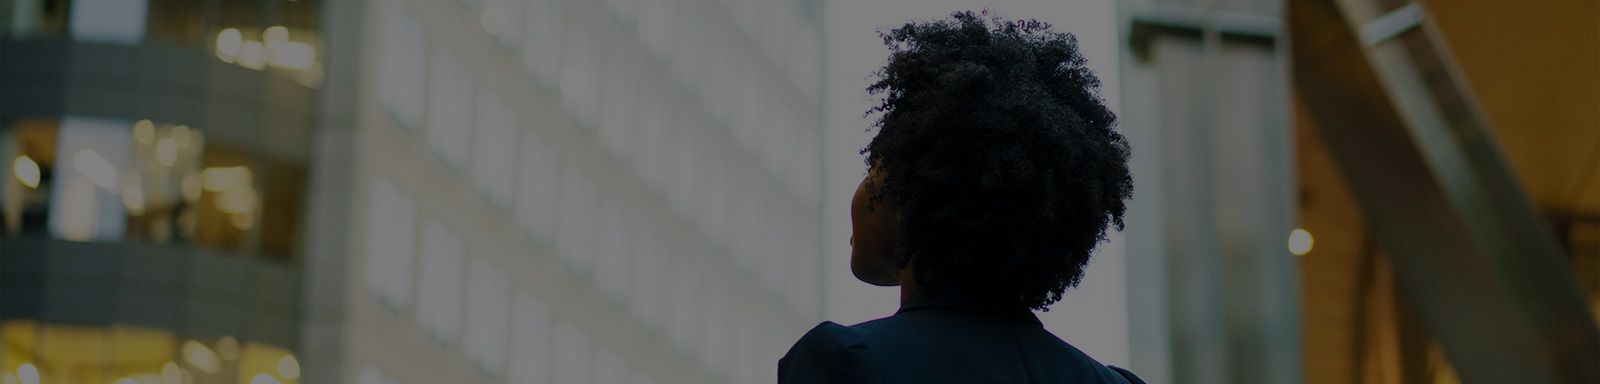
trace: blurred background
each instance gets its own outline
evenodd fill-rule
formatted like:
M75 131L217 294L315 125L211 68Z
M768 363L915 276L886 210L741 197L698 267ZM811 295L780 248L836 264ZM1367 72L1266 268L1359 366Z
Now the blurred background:
M821 320L852 324L893 314L899 291L856 282L848 270L849 201L865 170L858 151L871 139L864 87L888 54L874 31L962 10L991 9L1008 18L1037 18L1075 36L1132 146L1136 190L1125 228L1100 247L1082 285L1041 317L1050 330L1102 362L1130 368L1151 383L1600 383L1600 165L1600 1L1194 0L0 0L0 342L0 384L405 383L773 383L778 360L793 341Z

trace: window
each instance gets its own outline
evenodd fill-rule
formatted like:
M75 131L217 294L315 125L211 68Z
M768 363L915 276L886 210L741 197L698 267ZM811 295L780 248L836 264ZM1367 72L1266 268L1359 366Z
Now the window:
M123 191L130 181L122 175L130 168L132 146L131 123L126 121L83 117L67 117L62 120L56 137L55 158L48 224L52 237L74 241L91 241L114 242L123 240L127 214L126 205L123 200Z
M727 321L729 314L726 298L719 293L703 287L698 291L702 300L698 300L700 310L695 315L695 322L699 329L699 334L692 346L696 354L707 368L714 372L721 372L726 368L727 342L729 331Z
M631 307L634 313L648 329L661 330L666 303L664 291L671 288L667 285L668 271L663 268L664 264L661 258L660 246L650 235L635 235L635 251L632 272L632 294Z
M629 376L627 364L623 359L608 349L602 348L596 350L593 365L594 363L593 383L627 383Z
M672 260L666 270L670 277L669 285L662 288L667 289L665 306L667 313L665 328L666 338L680 349L686 351L692 351L691 345L695 342L698 331L696 314L700 311L699 302L701 298L697 278L692 269L679 260Z
M559 222L556 245L558 254L572 270L580 275L588 275L593 270L593 250L595 243L595 218L596 204L595 189L586 178L572 168L567 168L562 173Z
M700 196L701 182L701 174L704 170L704 155L700 149L700 143L694 135L684 128L674 131L672 141L675 145L672 152L672 167L669 174L673 176L670 182L668 197L669 202L677 211L681 215L692 220L699 215L697 200Z
M487 260L479 258L471 261L467 273L466 319L463 346L464 353L480 369L492 376L497 376L504 371L507 361L508 335L511 304L509 279L504 272Z
M599 123L599 133L602 141L613 154L625 163L632 159L634 152L634 145L637 110L634 105L638 96L633 82L621 63L609 60L606 65L607 73L602 79L602 105Z
M441 49L434 52L431 69L426 137L429 146L447 166L457 170L464 170L469 159L472 144L471 137L473 82L471 73L453 54Z
M464 268L464 246L459 236L435 220L427 220L421 227L419 291L417 317L420 324L431 337L442 344L451 345L457 341L461 328Z
M580 125L591 128L596 126L599 110L599 67L601 63L599 40L592 38L582 23L571 23L567 32L567 40L564 49L565 66L561 69L560 80L560 88L565 107Z
M664 193L666 178L670 173L670 156L673 146L671 139L671 116L654 99L642 99L640 105L637 132L638 143L634 169L639 178L643 180L648 187L657 193Z
M634 252L631 223L625 212L615 204L609 203L601 206L599 214L599 241L596 247L597 264L595 280L600 289L613 300L624 303L628 298L630 281L629 268L633 263Z
M559 78L563 63L562 54L562 45L564 37L564 16L560 0L527 0L525 35L523 41L522 58L525 69L535 77L537 81L546 87L553 88L559 86Z
M570 321L563 319L558 319L555 324L554 353L553 382L565 384L585 384L590 383L591 371L590 363L592 346L592 341L586 333Z
M126 45L138 45L143 39L146 24L147 0L74 0L72 6L70 32L73 40Z
M560 169L557 162L558 157L537 133L528 132L522 135L518 173L519 182L516 214L520 225L535 238L544 241L550 240L553 234L557 217L557 196L559 191Z
M410 13L403 2L389 2L385 7L380 44L380 60L378 64L378 82L376 86L380 104L392 114L402 127L412 129L420 125L423 109L427 35L424 24Z
M483 0L481 8L481 22L484 29L490 34L504 47L510 48L515 47L522 36L521 28L523 20L522 7L525 0Z
M672 0L638 0L639 18L637 29L638 37L651 52L665 63L673 49L676 16L674 12L675 8Z
M513 300L513 330L511 337L511 358L510 371L508 375L511 384L544 384L549 382L550 376L548 369L550 363L551 345L551 311L529 290L519 290Z
M509 207L516 187L515 175L517 142L516 137L518 128L515 114L494 95L486 93L479 97L476 125L474 154L472 176L480 192L484 194L492 204L498 207Z
M412 198L400 190L390 181L379 179L370 185L368 193L367 231L365 261L365 276L368 287L382 302L392 309L402 311L410 307L415 251L414 244L416 232L417 209Z
M398 384L398 381L380 372L377 368L370 366L365 366L360 371L358 375L357 382L359 384Z

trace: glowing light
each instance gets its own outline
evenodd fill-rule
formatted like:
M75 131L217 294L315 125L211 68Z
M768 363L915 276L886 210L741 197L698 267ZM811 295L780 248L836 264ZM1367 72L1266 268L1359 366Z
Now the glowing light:
M201 371L208 373L216 373L220 372L221 366L221 362L216 353L197 341L191 340L185 343L182 348L182 354L186 361Z
M40 384L40 375L35 366L30 363L25 363L17 368L17 377L22 384Z
M169 361L162 366L162 377L165 382L169 384L181 384L183 377L183 371L175 362Z
M133 136L139 143L147 145L151 144L154 139L154 124L149 120L140 120L133 125Z
M145 204L145 200L141 189L136 185L129 185L124 188L122 196L123 202L128 213L135 216L144 214Z
M37 163L27 156L23 155L16 158L13 163L13 171L19 181L29 188L36 188L40 181L41 173Z
M282 384L280 381L267 374L263 373L259 373L250 379L250 384Z
M264 30L263 35L263 40L268 47L271 47L273 44L278 43L287 42L289 39L289 31L284 26L273 26Z
M1312 235L1307 231L1303 229L1296 229L1290 233L1289 242L1289 250L1296 255L1304 255L1310 252L1313 246L1314 242Z
M202 187L200 177L195 174L191 173L186 175L185 175L181 182L181 191L186 200L195 201L199 199L202 192Z
M268 54L266 47L259 41L244 41L241 46L238 58L238 63L243 67L256 70L261 70L265 68Z
M242 35L239 30L232 28L222 30L218 35L217 42L217 54L219 58L225 62L233 63L241 53L242 45Z
M240 346L236 339L230 336L224 336L218 340L216 352L223 360L229 361L233 361L238 359L240 351Z
M118 379L118 380L113 383L115 384L140 384L135 381L129 378L124 378Z
M16 376L16 375L10 372L0 372L0 384L21 384Z
M216 208L221 212L233 214L246 213L250 213L254 211L258 203L256 194L253 190L245 189L240 190L232 190L221 193L216 196L215 201Z
M241 212L239 213L234 213L230 215L230 223L237 229L243 231L247 231L253 228L254 220L254 214L250 212Z
M93 183L101 188L110 189L116 186L117 176L117 171L114 166L95 151L88 149L77 151L74 157L75 168Z
M280 359L277 366L280 376L289 379L293 379L298 378L300 371L300 367L296 359L291 355L286 355Z
M315 62L315 50L311 45L299 42L279 42L266 45L270 52L270 58L269 62L272 66L276 67L302 70L311 68Z
M171 129L169 136L175 143L179 149L187 149L191 147L193 140L193 133L189 127L183 125L179 125Z
M253 184L253 177L250 168L246 166L233 166L229 167L210 167L201 171L201 177L206 191L217 192L222 192L249 189Z
M176 142L170 137L160 140L156 146L155 152L157 161L164 166L171 166L175 164L178 150Z

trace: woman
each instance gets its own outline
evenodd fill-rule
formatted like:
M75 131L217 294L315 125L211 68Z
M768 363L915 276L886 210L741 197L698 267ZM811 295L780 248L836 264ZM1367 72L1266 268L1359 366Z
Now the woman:
M1127 142L1114 129L1115 117L1098 96L1099 80L1086 68L1072 35L1052 32L1049 25L1035 21L1006 21L985 13L957 12L952 19L914 23L880 34L892 53L868 93L882 97L869 114L877 114L878 134L863 151L869 169L852 202L851 270L857 278L872 285L901 287L901 307L894 316L847 327L826 321L803 336L779 363L779 383L1143 383L1128 371L1103 365L1043 329L1031 310L1045 309L1080 281L1090 254L1109 226L1121 227L1126 200L1131 196Z

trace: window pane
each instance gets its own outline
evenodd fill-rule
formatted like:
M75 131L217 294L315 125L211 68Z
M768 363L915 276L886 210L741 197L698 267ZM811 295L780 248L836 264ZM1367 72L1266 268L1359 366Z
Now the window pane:
M618 205L609 203L601 206L599 217L599 240L596 251L598 262L596 273L596 281L602 291L613 300L626 303L630 286L629 268L633 263L633 249L631 221Z
M553 233L557 217L557 196L559 191L560 169L557 162L558 157L536 132L522 134L520 153L518 197L516 213L520 225L537 239L544 241L549 241Z
M634 152L634 138L637 112L634 103L638 96L633 81L621 64L615 61L609 61L606 66L608 71L602 80L603 86L601 114L599 124L600 137L610 151L625 163L632 159Z
M595 243L595 217L596 205L595 189L590 182L574 169L568 168L563 171L560 200L560 211L557 242L557 251L570 268L580 275L589 275L593 268L593 250Z
M551 323L550 311L531 291L519 290L515 298L511 353L511 361L509 379L512 384L541 384L548 383L551 376L548 369L550 363Z
M419 124L422 117L426 60L425 48L427 39L426 29L422 22L415 17L403 3L391 2L384 8L383 32L380 38L380 57L377 89L380 104L391 112L403 127L414 128Z
M415 251L414 245L417 209L412 198L397 188L389 180L379 180L370 185L367 217L366 262L366 276L368 287L390 308L402 311L410 307Z
M639 106L638 143L638 153L635 158L635 172L655 193L663 193L670 169L670 156L672 152L671 127L671 116L653 99L642 99Z
M619 356L609 350L610 349L601 348L596 351L594 360L594 370L593 383L627 383L629 376L628 368L625 361Z
M459 236L435 220L427 220L422 226L420 249L421 270L419 278L418 321L430 336L440 343L448 345L455 343L459 336L461 327L464 268L464 247Z
M564 50L565 65L560 73L560 88L565 107L575 118L580 125L591 128L596 125L599 111L599 68L601 61L597 39L592 38L582 23L572 23L568 27L566 44Z
M591 370L590 361L591 357L592 343L588 335L571 322L563 319L558 319L555 326L554 353L555 364L553 368L554 382L562 384L590 384Z
M659 246L651 236L640 235L635 237L636 244L633 268L631 307L635 315L640 318L647 328L659 330L662 325L662 318L666 304L663 300L667 297L664 291L670 288L667 284L667 271L663 269Z
M562 46L564 39L563 10L559 0L527 0L525 35L523 41L522 59L525 69L534 76L542 85L552 88L557 87L563 62L562 55Z
M113 242L122 240L125 231L126 211L121 192L129 181L122 177L129 167L132 146L131 121L76 117L67 117L61 121L56 144L49 219L50 232L53 237L73 241L96 241Z
M466 312L466 324L463 347L465 353L475 364L481 370L495 376L499 375L506 367L508 342L507 338L510 306L510 284L506 273L485 259L473 259L468 270Z
M457 170L465 170L471 149L471 129L473 85L472 75L464 65L452 54L443 50L436 50L433 56L428 103L428 122L426 136L429 145L445 164Z
M481 8L481 22L484 29L493 36L504 47L515 47L521 37L521 29L523 18L522 9L524 0L483 0Z
M492 94L485 93L479 97L476 125L477 129L474 135L475 143L472 176L480 192L484 194L493 205L500 207L509 207L515 186L516 146L517 121L514 113Z
M147 0L76 0L72 2L71 23L70 31L74 40L114 44L137 45L142 41L145 31Z

